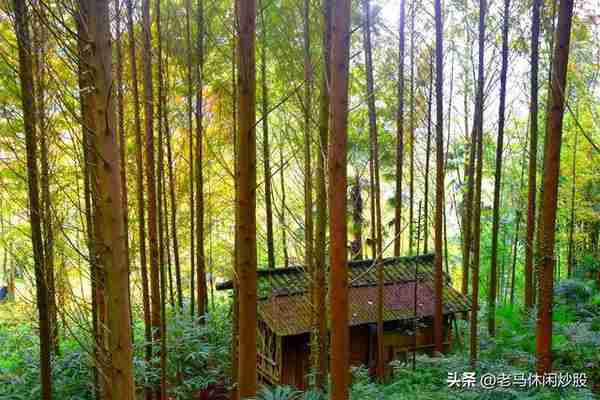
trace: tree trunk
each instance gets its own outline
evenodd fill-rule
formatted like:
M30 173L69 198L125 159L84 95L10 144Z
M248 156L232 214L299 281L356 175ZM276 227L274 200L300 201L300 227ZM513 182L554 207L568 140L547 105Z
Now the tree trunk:
M551 87L551 105L547 118L547 133L544 158L543 199L543 206L539 227L540 247L539 290L539 300L536 342L537 368L539 374L549 373L552 368L552 320L554 253L556 217L558 190L558 182L560 171L560 154L562 138L562 127L565 101L564 97L566 82L571 28L573 9L573 0L560 1L558 16L558 23L556 31L556 44L554 50Z
M330 99L329 90L331 73L330 57L331 51L332 17L333 7L332 0L323 0L323 39L323 63L320 93L319 128L319 137L316 173L317 177L316 206L317 219L315 233L315 281L316 291L315 295L317 319L317 344L318 352L315 385L319 390L324 390L327 376L327 336L326 285L325 281L326 271L326 251L327 207L326 170L326 159L328 155L328 139L330 111Z
M475 119L473 127L474 135L476 139L473 143L477 150L475 155L477 163L475 187L474 188L475 195L474 204L473 221L468 223L473 223L473 262L471 267L472 283L472 311L470 315L470 360L473 367L477 361L478 335L477 326L479 284L481 221L481 195L483 164L483 115L484 67L485 31L485 18L487 11L487 0L479 0L479 7L480 11L479 20L479 53L478 72L477 95L475 110Z
M198 0L198 37L197 41L198 51L197 76L198 84L196 91L196 172L195 178L196 182L196 241L197 291L198 317L204 316L207 310L207 289L205 268L204 227L204 199L203 176L203 137L204 133L203 122L203 97L204 49L204 4L203 0Z
M143 146L141 130L140 107L137 72L137 60L133 21L133 14L134 12L132 0L126 0L127 12L127 21L129 36L129 45L131 76L131 83L133 100L134 127L136 147L136 185L138 217L138 235L140 259L140 271L142 283L142 304L144 320L144 335L146 343L145 350L145 360L149 363L152 357L151 348L151 340L150 301L147 266L145 217L144 206L145 202L144 197L144 177L143 154ZM151 392L148 388L146 391L146 399L150 400L151 396Z
M362 248L363 238L362 240L363 212L363 204L360 177L357 171L354 184L352 187L350 195L352 211L352 227L354 237L351 246L352 258L356 260L362 260L363 256Z
M498 285L497 280L498 241L500 220L500 200L502 177L502 165L505 117L506 91L508 60L508 36L510 12L510 0L504 0L504 10L502 34L502 52L501 56L502 60L500 76L500 95L499 106L498 133L496 151L495 176L494 189L492 230L491 261L488 295L489 295L488 302L489 309L488 314L488 331L491 337L495 336L496 326L495 312L496 306Z
M281 169L280 170L281 199L280 223L282 234L282 244L284 260L284 268L289 268L289 258L287 240L287 226L285 217L286 203L285 181L284 174L285 167L284 169L283 144L283 140L279 147Z
M41 193L41 211L44 263L44 274L46 281L48 293L48 311L50 322L50 339L52 348L55 353L59 354L59 345L54 270L54 240L52 208L52 203L50 189L49 164L49 128L47 122L45 96L46 89L45 82L46 47L47 33L44 23L45 13L41 6L37 11L37 16L34 20L34 52L33 67L37 83L35 88L37 119L37 131L40 141L40 159L41 173L40 177Z
M414 193L414 186L415 136L415 74L414 69L415 65L415 45L414 41L415 37L415 23L416 5L415 0L412 0L411 13L411 38L410 61L410 134L409 138L410 148L410 159L409 182L409 254L414 255L414 202L415 198Z
M313 238L314 234L313 217L313 180L312 165L311 146L313 138L311 133L312 131L311 118L312 108L313 76L311 55L310 28L310 0L304 0L303 17L304 67L304 76L305 86L303 110L304 150L304 212L305 228L304 232L305 250L305 265L310 274L314 274L314 243ZM312 290L313 295L316 292Z
M531 77L530 110L530 142L529 159L528 192L527 233L525 251L525 286L524 301L526 310L530 311L533 306L533 255L535 224L536 200L536 193L538 133L538 81L539 47L540 14L541 0L533 0L532 28L531 49Z
M436 52L436 144L436 201L434 226L435 270L434 282L435 290L434 313L434 332L435 350L441 352L444 350L443 344L444 338L443 303L443 233L445 202L444 186L445 188L444 163L443 111L443 32L441 2L440 0L435 0ZM429 208L426 202L425 207ZM425 224L429 222L426 219Z
M156 181L157 179L157 207L158 249L160 293L160 312L162 317L160 324L160 396L157 392L156 399L167 400L167 361L166 346L167 341L166 332L166 297L165 248L169 245L165 238L165 231L166 225L163 218L163 205L166 200L164 196L164 147L163 143L164 133L164 115L166 100L166 94L164 86L164 76L162 46L161 15L160 0L156 0L155 16L156 22L157 46L157 51L158 109L157 122L158 138L157 149L158 149L157 172Z
M428 227L429 223L429 186L431 139L432 130L431 126L432 114L432 104L433 100L432 96L433 88L433 54L430 54L429 77L429 84L427 104L427 128L425 169L424 186L424 214L422 230L423 228L423 252L424 254L428 252L429 231ZM442 144L442 155L444 149Z
M92 184L97 223L95 230L97 255L101 265L102 280L105 287L107 298L107 318L106 335L108 339L106 345L107 350L105 378L107 383L103 394L104 398L111 400L121 399L134 400L133 362L128 291L128 270L124 236L122 194L119 154L116 127L112 77L112 53L110 41L109 8L108 1L97 1L85 0L80 3L81 31L84 35L83 42L91 42L91 46L85 46L82 54L91 74L90 78L92 98L90 113L97 116L92 137L93 145L91 152L96 154L99 161L94 163Z
M51 400L51 360L50 321L48 299L48 289L45 275L44 260L44 246L41 227L41 208L39 194L37 155L36 145L37 141L35 128L37 116L34 94L33 69L33 61L29 31L30 27L30 19L26 2L14 0L13 4L18 51L20 84L27 156L27 163L29 214L35 272L37 306L39 315L40 361L41 389L41 399L46 400Z
M574 271L575 258L574 257L574 237L575 215L575 206L576 184L576 169L577 147L577 143L578 135L576 131L573 144L572 167L571 204L569 230L568 257L568 276L570 279Z
M194 162L194 138L192 121L193 107L193 79L192 52L191 25L192 11L191 0L185 0L186 16L186 50L187 72L187 117L189 140L189 174L190 178L189 195L190 221L190 315L195 318L195 226L194 224L195 218L194 185L195 187Z
M239 375L238 390L241 399L255 396L257 389L257 300L256 217L256 148L255 125L256 114L255 105L256 74L255 65L255 46L256 4L255 0L237 0L236 4L238 27L238 62L239 68L238 80L239 96L238 103L239 126L237 143L238 147L237 158L238 162L237 171L238 192L236 208L237 218L236 224L237 238L237 273L239 277L239 331L245 333L239 336Z
M384 336L383 321L384 300L383 295L384 283L382 257L382 235L379 166L379 150L375 103L373 68L371 37L371 12L369 0L363 0L363 13L365 19L363 29L363 39L367 80L367 98L369 122L369 129L372 172L372 193L371 197L374 213L375 236L373 237L374 243L374 253L376 254L378 287L377 296L377 341L378 345L377 370L377 378L383 383L385 371L383 334Z
M127 155L126 150L127 146L126 137L124 115L123 70L123 56L121 40L122 31L121 28L121 11L120 0L115 0L115 11L116 31L115 38L116 52L117 106L119 150L121 169L120 180L121 178L123 217L123 221L125 232L125 241L126 257L128 276L128 297L131 308L131 296L130 279L131 272L130 253L129 230L128 198L127 181ZM129 315L133 318L131 309Z
M264 174L266 222L268 265L269 269L275 269L275 264L273 228L272 191L270 160L268 113L269 104L268 93L266 63L267 39L267 29L264 14L264 1L260 1L261 39L261 77L262 97L261 108L263 135L263 166Z
M396 117L397 122L396 141L396 165L395 176L394 233L394 256L399 257L401 252L402 214L402 181L404 154L404 61L405 39L405 0L401 0L400 5L399 40L398 79L398 109Z
M346 201L347 173L348 74L349 66L350 22L351 0L334 0L333 10L331 45L331 139L328 157L329 186L328 195L330 207L330 284L331 340L331 400L347 400L350 382L349 363L349 331L348 272L346 244L347 240Z
M144 101L146 162L146 175L148 198L147 202L148 216L148 239L150 255L150 279L151 301L151 320L153 345L157 346L161 339L161 304L160 281L159 249L157 231L157 200L155 172L154 141L154 110L152 64L152 46L150 12L150 0L143 0L142 9L143 53L142 51L143 74ZM156 397L161 396L158 388L153 391ZM161 357L162 351L158 351L158 356Z

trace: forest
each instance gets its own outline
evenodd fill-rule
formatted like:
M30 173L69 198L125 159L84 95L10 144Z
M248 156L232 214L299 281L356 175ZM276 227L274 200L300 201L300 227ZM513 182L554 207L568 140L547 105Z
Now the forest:
M0 400L199 400L600 399L600 0L0 0Z

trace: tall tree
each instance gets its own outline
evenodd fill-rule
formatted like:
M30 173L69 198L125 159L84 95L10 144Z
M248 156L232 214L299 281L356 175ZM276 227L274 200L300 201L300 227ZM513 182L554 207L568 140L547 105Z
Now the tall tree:
M189 137L189 169L190 173L189 196L190 220L190 313L193 318L195 315L195 223L195 209L194 194L195 190L194 159L194 138L192 121L193 115L193 71L192 56L193 52L192 45L192 31L191 27L192 9L191 0L185 0L186 18L185 28L186 30L186 69L187 91L186 95L187 99L187 125Z
M444 196L444 149L443 126L443 28L441 4L441 0L435 0L435 20L436 42L435 52L436 58L436 170L436 199L434 231L435 263L435 275L434 279L435 289L434 316L434 338L436 351L443 351L443 280L443 244Z
M472 289L472 311L470 315L470 360L473 366L477 360L478 341L477 320L479 301L478 297L479 293L480 240L481 234L480 230L481 226L481 195L483 164L483 112L484 72L485 28L486 30L485 18L487 11L487 0L479 0L479 4L478 65L477 91L475 108L475 112L473 128L475 140L472 145L476 148L475 160L477 165L475 173L476 177L475 181L474 190L473 221L467 221L472 224L473 234L473 261L471 267Z
M304 0L303 11L303 34L304 56L304 77L305 85L303 111L304 151L304 214L305 226L304 235L305 249L304 256L306 269L312 274L314 273L314 249L313 202L313 180L311 146L313 141L312 130L312 115L313 75L313 69L311 57L311 47L310 36L311 32L310 17L310 13L311 9L310 0Z
M535 224L536 200L536 194L538 138L538 84L539 50L540 14L542 0L533 0L532 21L531 54L530 114L530 138L528 187L527 233L525 251L525 286L524 301L526 310L530 310L533 306L533 255Z
M575 219L575 208L576 186L576 163L578 135L576 131L574 139L572 159L571 194L570 216L569 225L568 257L568 277L570 278L574 270L575 259L574 252L574 241Z
M206 313L208 301L206 275L205 269L204 224L204 206L203 153L203 137L204 133L203 122L203 96L204 52L204 38L205 34L204 17L204 0L198 0L197 8L198 27L197 50L198 56L197 69L196 110L196 149L195 153L196 159L196 169L195 173L196 189L196 238L197 292L198 316L202 317Z
M410 53L410 122L409 135L410 153L409 184L409 254L413 255L414 239L414 203L415 199L414 192L414 176L415 154L415 74L414 69L415 65L415 25L416 5L415 0L412 0L411 13L411 36L410 40L411 44Z
M510 11L510 0L504 0L504 9L502 33L502 45L500 81L500 92L499 107L498 130L496 150L495 175L493 207L492 235L491 254L491 262L488 295L489 295L488 302L489 306L488 317L488 331L491 336L495 336L496 326L495 313L497 292L498 286L497 280L498 242L500 219L500 199L502 180L502 166L506 100L506 91L508 60L508 38Z
M144 320L145 356L146 361L150 362L152 356L151 349L151 338L150 301L147 266L146 234L144 183L143 145L141 129L140 106L137 72L138 74L136 47L136 42L134 32L133 18L134 12L132 0L126 0L127 14L127 21L130 62L131 83L133 102L134 127L136 151L136 186L138 221L138 237L140 260L140 270L142 285L142 304ZM150 400L151 393L149 389L146 390L146 399Z
M33 67L35 74L35 96L37 116L36 120L38 136L40 140L41 194L41 208L42 231L44 250L44 275L46 280L48 293L48 310L50 322L50 338L53 350L58 353L59 349L58 326L54 271L54 232L52 206L50 186L50 164L49 160L50 132L46 109L46 65L47 29L44 24L45 14L43 7L38 7L33 23L34 45L35 49L33 61Z
M113 91L112 72L112 53L110 37L109 10L108 1L83 0L79 4L80 25L85 36L83 40L92 44L83 51L84 61L90 68L93 97L91 113L96 116L92 138L93 151L102 162L95 162L93 166L93 192L98 224L95 228L98 260L102 265L101 269L106 291L108 316L106 330L108 338L106 346L108 354L103 360L106 364L104 373L107 384L103 396L107 399L134 400L133 362L131 338L130 311L128 295L128 270L124 237L121 178Z
M273 233L272 184L270 162L269 133L269 126L268 122L269 118L269 104L267 78L267 59L266 55L267 49L267 28L264 13L265 6L261 0L260 4L261 40L261 67L261 85L262 91L261 112L261 116L263 132L263 148L262 146L265 193L265 201L267 240L268 265L271 269L275 268L274 241ZM283 215L283 208L281 212Z
M348 398L349 376L349 321L347 253L346 249L347 237L346 204L347 169L348 86L350 31L350 16L351 4L350 0L334 0L332 11L331 62L330 100L331 114L331 141L328 155L329 185L328 196L330 208L330 284L331 340L331 400L344 400Z
M432 116L433 88L433 76L434 72L433 67L433 49L429 49L429 84L427 100L427 132L425 156L426 158L425 162L424 193L424 207L423 214L424 212L423 225L423 253L428 253L429 229L428 230L429 223L429 201L430 171L430 162L431 142L432 126L431 128Z
M256 216L256 139L255 135L256 105L255 93L256 87L255 46L256 0L236 0L238 35L237 57L238 67L238 115L239 121L237 139L237 169L236 236L237 273L239 277L239 331L245 333L239 336L239 370L238 389L240 398L243 399L255 396L257 388L257 303Z
M142 0L142 15L143 49L142 53L143 75L145 130L146 164L146 189L148 193L147 207L148 211L148 240L150 255L150 279L151 301L151 321L153 345L159 345L161 338L161 317L160 268L157 229L158 222L157 217L157 200L155 170L154 143L154 108L152 62L152 42L150 12L150 0ZM160 396L159 389L155 389L155 397ZM158 355L162 355L162 351L158 351Z
M48 289L45 276L44 261L44 244L42 238L41 208L39 190L37 151L36 149L37 137L35 128L37 117L36 106L34 96L33 59L30 38L30 18L26 2L18 0L13 0L15 29L17 39L19 66L19 74L27 157L27 173L29 213L35 272L36 296L39 320L41 393L41 399L46 400L52 399L51 363L50 322L48 306Z
M398 75L398 108L396 118L397 122L396 139L396 158L395 181L395 200L394 209L395 213L394 222L394 257L400 256L401 244L401 236L402 228L401 224L402 218L402 183L404 152L404 63L405 41L405 0L401 0L400 5L399 40Z
M381 263L382 253L382 238L381 215L379 164L379 150L374 87L373 67L371 37L371 12L369 0L363 0L363 12L364 16L363 35L363 40L367 81L367 96L369 127L370 153L371 185L371 203L373 231L374 246L373 246L375 257L377 261L378 290L377 299L377 341L378 347L377 370L377 378L383 382L385 369L384 370L383 317L383 264Z
M315 248L315 296L317 320L317 346L318 350L315 386L320 389L324 389L327 370L327 353L326 348L327 344L326 295L325 281L326 265L326 248L327 208L326 169L326 160L328 152L328 141L330 110L330 95L329 91L331 74L331 66L330 59L331 49L332 19L333 7L332 0L322 0L323 30L322 40L323 60L319 105L319 130L316 175L316 211Z
M555 244L558 185L560 170L560 156L562 137L562 129L565 101L565 92L573 9L573 0L564 0L559 3L558 20L552 70L550 107L547 117L547 132L544 159L543 192L543 206L538 228L541 241L540 245L539 280L539 301L536 338L537 371L541 374L550 373L552 366L552 322L554 258Z

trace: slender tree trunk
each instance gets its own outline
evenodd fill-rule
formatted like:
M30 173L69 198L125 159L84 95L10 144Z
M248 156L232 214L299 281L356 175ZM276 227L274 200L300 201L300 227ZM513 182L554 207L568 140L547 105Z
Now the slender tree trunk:
M238 390L241 399L255 396L257 389L257 300L256 217L256 142L255 131L256 107L255 91L256 87L255 48L256 4L255 0L236 0L238 28L238 57L239 73L238 77L239 99L239 124L237 144L238 148L237 157L238 163L237 174L238 192L236 208L237 218L236 224L237 238L237 273L239 277L239 330L245 334L239 336L239 375Z
M414 248L414 203L415 199L414 192L414 181L415 141L415 74L414 69L415 65L415 23L416 5L415 0L412 0L411 13L411 37L410 60L410 134L409 138L410 146L410 160L409 183L409 195L410 199L409 212L409 254L413 256Z
M394 222L394 256L399 257L401 252L402 212L402 180L404 156L404 63L405 41L405 0L401 0L400 5L399 40L398 79L398 108L396 118L397 122L396 141L396 159L395 182L395 202L394 209L395 213Z
M267 232L267 243L268 265L270 269L275 269L274 239L273 234L272 186L271 179L269 136L268 113L269 105L267 79L266 61L267 41L267 30L264 13L264 1L260 1L261 39L261 76L262 98L261 107L263 135L263 148L262 146L265 193L266 228Z
M42 211L40 202L36 142L37 144L36 125L37 114L34 96L33 59L29 32L30 26L30 18L26 2L14 0L13 4L15 28L17 40L19 65L19 74L27 157L27 163L29 214L35 272L37 306L39 315L41 398L45 400L51 400L51 359L50 322L48 299L48 289L45 275L44 260L44 245L42 237L41 219Z
M45 16L43 8L39 6L37 18L33 20L34 48L33 67L36 81L35 94L37 117L37 130L40 141L40 159L41 173L40 177L41 193L41 211L44 263L44 272L48 293L48 311L50 322L50 338L52 349L55 353L59 354L58 326L54 271L54 239L51 195L50 191L49 160L49 132L46 115L46 106L45 97L46 87L45 83L46 45L47 35L43 20Z
M280 159L281 166L280 173L281 197L281 202L280 223L282 234L282 244L284 259L284 268L289 268L289 258L287 240L287 228L285 216L286 202L285 182L284 173L285 167L284 169L283 144L283 140L279 147Z
M351 190L350 197L352 205L352 220L353 236L354 236L351 247L353 259L358 260L362 260L363 256L362 248L363 238L362 240L363 212L363 204L360 177L357 171L355 179L355 182Z
M128 295L130 307L131 307L131 298L130 277L131 273L130 254L129 229L128 197L127 182L127 154L126 150L127 146L126 137L124 115L123 71L123 56L121 40L121 0L115 0L115 12L116 32L115 36L116 56L117 102L118 129L119 145L119 152L121 168L121 176L120 174L122 192L123 221L125 232L125 240L126 258L128 274ZM133 319L131 308L130 315Z
M191 25L192 11L191 0L185 0L186 16L186 50L187 72L187 118L189 138L189 165L190 177L195 177L194 172L194 140L192 120L193 110L193 80L192 51ZM190 179L189 194L190 222L190 313L193 318L195 315L195 229L195 204L194 199L195 179Z
M576 170L577 148L577 143L578 135L576 131L573 144L572 167L572 174L571 197L571 206L570 215L569 232L568 255L568 276L570 279L574 271L575 258L574 257L574 238L575 216L575 206L576 184Z
M475 155L477 163L474 193L475 197L474 202L473 222L469 221L469 224L473 223L473 262L471 266L472 284L472 311L470 315L470 360L472 365L475 366L477 359L478 342L477 319L479 304L479 283L481 220L481 195L483 164L483 115L484 67L485 31L486 27L485 23L485 19L487 11L487 0L479 0L479 52L477 94L475 113L475 119L473 127L474 135L476 139L473 143L477 150Z
M233 281L234 285L233 289L232 314L232 337L231 354L231 378L233 385L232 393L230 398L233 400L239 400L239 391L238 389L239 377L239 295L238 254L238 213L236 208L234 215L235 228L234 233L233 263L235 272ZM238 125L237 110L238 106L236 65L237 61L237 42L236 40L237 30L234 30L232 36L231 79L231 86L232 128L231 137L233 146L235 176L233 180L234 192L234 201L237 206L239 199L238 182L237 178L238 174ZM234 1L234 27L237 26L235 22L238 14L237 7L238 3Z
M496 326L495 313L498 287L497 280L497 268L499 229L500 223L500 202L502 175L502 165L504 133L505 117L506 91L508 60L508 38L510 11L510 0L504 0L504 10L502 34L502 52L501 56L502 60L500 76L500 95L499 106L498 133L496 151L495 176L494 189L492 230L491 261L488 295L488 305L489 309L488 314L488 331L491 337L495 336Z
M98 283L99 269L96 248L96 228L98 215L95 211L96 204L93 204L92 193L92 169L95 162L95 154L92 150L92 136L95 131L95 118L93 114L94 104L93 95L89 89L92 85L89 62L84 53L84 33L81 20L77 18L78 46L78 85L80 96L80 100L82 127L83 173L86 234L90 272L91 306L93 345L92 351L94 360L93 371L93 391L95 400L101 398L101 392L99 366L101 366L100 355L101 336L99 326Z
M127 21L129 36L129 45L131 76L131 82L133 102L134 126L136 149L136 185L138 217L138 236L140 259L140 271L142 283L142 304L144 320L144 335L146 343L145 350L145 360L149 363L152 357L151 348L151 340L150 301L147 265L145 216L144 207L145 203L144 194L144 181L143 146L141 129L140 106L137 72L138 72L137 63L136 47L133 22L133 14L134 12L132 0L126 0L127 12ZM146 388L146 399L151 400L151 391Z
M164 138L164 113L166 101L166 94L164 86L164 73L162 49L161 13L160 0L156 0L155 16L156 22L157 46L157 51L158 109L157 122L158 138L157 149L158 149L157 172L156 181L157 179L157 201L156 205L157 209L156 221L158 229L158 256L160 291L160 311L161 315L160 328L160 367L161 371L160 378L160 393L156 395L157 399L167 400L167 355L166 318L166 295L165 250L169 243L165 239L165 233L166 225L163 218L163 205L166 200L164 196Z
M445 203L444 186L445 188L443 121L443 28L441 4L441 0L435 0L436 52L436 130L436 202L434 227L435 269L434 284L435 288L434 311L434 339L436 351L442 352L444 350L443 345L444 338L443 305L443 231ZM426 219L425 224L429 223ZM425 207L428 208L427 202Z
M548 125L544 158L543 199L543 206L539 227L540 247L539 290L539 300L536 342L537 368L539 374L548 373L552 370L552 319L554 254L558 185L560 170L560 154L562 138L562 127L564 110L566 81L573 8L573 0L560 1L558 13L558 23L556 31L556 44L554 50L551 87L551 105L547 118Z
M304 212L305 228L304 232L305 250L305 265L310 274L314 274L314 242L313 238L314 234L313 217L313 179L312 166L311 145L313 140L311 119L312 107L313 83L313 70L311 57L310 26L310 0L304 0L303 17L304 67L304 76L305 86L303 110L304 150ZM311 293L315 294L314 287Z
M424 193L424 206L423 231L423 253L428 253L429 230L428 228L429 222L429 188L430 162L431 142L432 126L431 128L433 93L433 54L430 54L429 82L427 116L427 128L426 151ZM443 143L442 145L442 155L443 153Z
M108 1L98 1L85 0L80 3L80 25L84 34L83 41L90 43L82 53L91 73L93 99L91 113L99 117L94 125L94 132L92 136L93 146L91 152L96 153L98 162L94 163L93 195L98 222L95 226L98 258L101 264L102 281L105 286L107 303L106 347L107 351L105 377L107 384L104 389L103 397L110 400L134 400L133 361L129 307L128 269L124 237L125 233L123 222L122 193L118 142L112 78L112 54L110 38L109 11Z
M379 165L379 149L375 102L373 69L371 35L371 12L369 0L363 0L363 13L365 19L363 29L363 39L367 80L367 98L369 121L369 129L372 171L373 171L372 193L371 198L374 215L375 234L373 238L374 240L374 252L378 263L377 268L378 289L377 293L377 340L378 346L377 369L377 377L383 383L385 372L383 335L384 337L383 316L384 305L383 300L384 279L383 272L383 264L381 263L382 253L382 236L381 215Z
M324 390L327 376L327 339L326 290L325 276L326 270L326 257L327 201L326 174L326 159L328 155L328 141L330 110L330 97L329 90L330 86L331 68L330 61L333 5L331 0L322 0L323 14L323 33L322 37L323 43L323 63L319 105L319 143L317 155L317 165L316 172L317 178L316 201L316 209L317 217L315 233L315 279L316 293L315 293L318 335L317 342L318 353L315 380L315 385L319 390Z
M142 16L143 46L142 58L143 68L144 105L145 125L146 167L146 177L148 197L147 203L148 215L148 239L150 255L150 279L151 301L151 320L153 345L157 346L161 339L161 308L160 275L159 255L157 229L157 199L155 171L154 142L154 106L152 64L152 45L150 13L150 0L142 0ZM154 389L154 396L159 397L160 393L159 389ZM161 357L162 351L158 351L158 356Z
M527 233L525 251L525 286L524 301L526 310L531 310L533 306L533 255L535 224L536 200L536 192L538 137L538 77L540 16L541 0L533 0L532 28L531 51L531 77L530 110L530 141L529 160L528 193Z
M348 82L350 31L350 18L351 4L350 0L337 0L333 1L331 48L331 141L328 156L329 184L328 196L330 207L330 285L331 339L331 400L347 400L350 381L349 366L349 320L347 254L346 248L347 238L346 207L347 165Z
M516 212L516 217L515 235L513 241L513 255L511 271L510 294L510 301L511 307L514 303L515 280L516 274L516 266L518 250L518 240L520 232L520 227L522 216L522 206L520 198L520 193L521 195L524 183L525 162L527 153L526 152L526 147L524 147L523 152L523 156L521 164L521 174L518 195L519 201L518 208Z
M204 4L203 0L198 0L198 37L197 41L198 51L197 76L198 84L196 91L196 172L195 178L196 182L196 241L197 290L198 316L203 317L207 310L207 290L205 266L204 229L204 204L203 171L203 137L204 133L203 122L203 99L204 49Z

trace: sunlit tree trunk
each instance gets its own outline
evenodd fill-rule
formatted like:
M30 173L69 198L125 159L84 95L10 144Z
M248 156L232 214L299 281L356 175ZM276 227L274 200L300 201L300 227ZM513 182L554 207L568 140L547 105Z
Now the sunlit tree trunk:
M244 333L239 335L239 378L238 385L239 397L243 399L255 396L257 389L257 312L256 203L256 139L255 134L256 112L256 102L255 96L256 86L255 47L256 5L255 0L236 0L238 31L237 59L238 63L238 115L239 121L237 141L237 180L238 194L236 204L237 219L236 223L237 241L236 239L237 271L239 278L239 331Z
M550 108L547 117L547 133L544 158L543 193L541 216L538 227L540 240L539 287L539 301L536 340L537 369L540 374L549 373L552 368L552 321L554 257L558 187L560 171L560 154L562 138L562 129L565 99L565 92L573 8L573 0L563 0L559 5L552 72Z
M42 237L41 205L39 193L38 166L36 145L37 141L36 127L37 117L36 106L34 97L33 58L30 39L30 18L26 1L14 0L13 4L15 29L17 39L19 66L19 74L27 157L27 174L29 210L36 288L36 297L39 319L41 395L42 400L51 400L51 362L50 319L48 305L48 289L45 276L44 261L44 245Z
M311 147L313 139L312 132L312 115L313 75L313 69L311 57L310 26L310 0L304 0L303 15L303 34L304 56L304 78L305 84L303 111L304 149L304 218L305 222L304 237L305 252L304 256L306 269L312 274L314 274L314 243L313 238L314 234L313 217L313 183L312 162Z
M109 11L108 1L98 1L86 0L80 2L80 26L86 42L91 42L91 46L86 46L82 53L90 71L93 97L91 113L96 116L92 138L93 145L92 152L97 154L97 161L93 165L92 193L95 206L97 224L95 228L97 256L100 263L103 283L105 285L107 318L106 323L106 346L107 356L103 359L106 384L102 394L105 399L114 400L134 400L133 361L129 307L128 270L124 237L125 233L123 223L122 194L119 154L112 76L112 54L110 38Z

